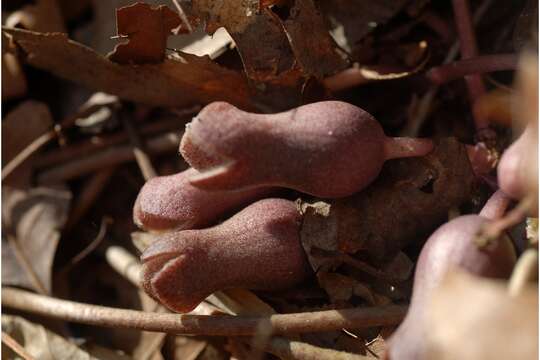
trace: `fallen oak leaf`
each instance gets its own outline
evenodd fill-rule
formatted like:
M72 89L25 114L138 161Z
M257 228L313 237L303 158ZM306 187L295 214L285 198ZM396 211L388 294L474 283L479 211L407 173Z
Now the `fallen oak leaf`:
M127 42L118 44L113 51L107 56L112 61L123 64L134 63L140 64L151 63L158 63L164 60L168 36L172 34L172 30L176 28L180 25L181 21L179 15L164 5L154 6L139 2L131 5L116 9L117 29L117 33L120 37L124 36L128 38Z
M66 221L72 194L64 188L33 188L27 191L19 190L5 185L2 190L2 211L3 237L2 266L2 284L7 285L15 285L37 290L41 293L48 293L51 289L51 277L53 261L57 245L60 239L60 230Z
M68 39L66 34L58 33L40 33L16 29L2 28L3 32L12 38L11 51L21 50L27 63L33 66L50 72L57 76L77 83L92 89L119 96L120 98L153 106L171 106L178 107L200 103L206 103L218 100L224 100L246 109L251 109L250 94L246 80L241 74L224 68L212 62L209 58L180 53L167 57L161 64L129 65L121 65L110 61L84 45Z

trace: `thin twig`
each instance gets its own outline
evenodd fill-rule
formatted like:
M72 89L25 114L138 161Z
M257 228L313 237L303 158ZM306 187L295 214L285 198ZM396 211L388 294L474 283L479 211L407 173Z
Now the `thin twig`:
M520 257L517 263L514 268L512 275L509 281L508 288L508 293L512 296L516 296L520 294L526 286L529 283L538 278L538 249L527 249Z
M145 312L107 307L74 302L31 293L27 291L11 288L2 288L2 305L5 307L73 322L106 327L125 328L180 334L218 336L250 336L255 334L261 323L268 327L273 334L293 334L334 331L346 328L350 329L394 325L398 324L403 318L407 310L407 306L397 305L391 305L379 307L369 307L287 314L279 314L268 316L233 316L221 315L217 316L180 314L166 314Z
M10 174L33 154L43 146L56 137L56 133L53 129L40 136L29 144L25 148L6 164L2 170L2 180L5 180Z
M516 207L511 210L503 217L494 221L487 223L481 230L475 241L478 246L482 247L494 240L498 239L502 234L505 231L511 227L518 224L526 218L533 202L532 197L526 197L520 201Z
M178 11L179 16L183 23L186 27L190 34L191 33L193 32L193 29L188 19L186 14L181 5L180 5L178 0L173 0L173 4L174 4Z
M89 245L87 246L73 258L70 262L69 266L71 267L78 263L85 258L97 248L102 242L105 238L107 231L107 227L112 221L112 219L107 217L103 217L100 225L99 232Z
M284 360L310 360L314 359L323 360L358 360L373 359L372 357L324 348L297 341L293 341L285 338L275 337L264 347L266 351Z
M448 64L433 68L427 73L427 77L434 83L440 85L463 77L468 75L507 70L516 70L518 58L516 54L493 54L495 55L476 56L478 57L453 62Z
M123 125L127 133L131 143L133 147L133 151L135 159L142 173L143 177L146 181L158 175L153 165L147 152L146 148L137 131L131 122L125 114L121 116Z
M117 165L134 160L134 156L131 145L123 145L109 148L69 162L65 163L44 171L38 175L38 182L45 184L56 183L72 179L102 168ZM147 147L150 154L158 154L175 151L177 150L181 139L182 133L176 132L170 132L165 134L154 137L147 142Z
M1 338L3 343L16 353L20 357L25 360L34 360L35 358L26 351L22 345L18 343L15 339L8 334L6 332L2 331Z
M37 168L48 168L52 166L82 157L88 156L89 154L94 153L115 145L119 145L125 143L129 140L127 133L123 131L112 134L94 136L87 140L68 145L62 148L50 151L37 155L33 164ZM177 131L182 131L187 120L185 114L181 114L177 117L167 118L167 119L154 121L139 128L139 135L146 137L164 132Z

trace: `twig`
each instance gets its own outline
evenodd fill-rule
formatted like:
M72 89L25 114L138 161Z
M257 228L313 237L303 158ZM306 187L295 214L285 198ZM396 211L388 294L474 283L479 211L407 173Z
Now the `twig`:
M534 249L528 249L521 255L517 263L514 268L513 272L508 285L508 293L512 296L516 296L521 293L528 283L538 278L538 250Z
M126 132L120 132L118 133L91 137L89 140L83 141L41 154L39 154L33 164L38 168L46 168L68 161L83 157L114 145L118 145L127 142L129 139ZM154 135L163 132L176 131L180 131L184 128L186 120L184 113L178 116L180 117L169 118L165 120L161 120L142 126L138 133L145 136Z
M513 226L519 223L525 219L529 210L530 210L533 201L532 197L526 197L519 202L517 206L510 211L503 217L494 221L487 223L481 230L475 241L478 246L482 247L494 240L499 238L504 231Z
M422 41L418 45L425 53L421 61L411 69L399 69L398 71L394 70L390 72L386 69L374 67L356 66L346 69L334 75L328 77L323 80L324 85L331 91L335 92L339 91L360 85L374 81L393 80L410 76L417 73L423 69L430 58L426 43Z
M293 341L285 338L273 338L265 347L266 351L282 359L289 360L311 360L315 359L322 360L357 360L374 359L371 357L323 348L297 341Z
M131 143L133 147L133 151L135 159L142 173L143 177L146 181L158 175L153 165L147 152L144 144L136 130L130 120L129 120L124 113L122 117L121 115L123 125L126 130Z
M181 5L180 5L178 0L173 0L173 4L174 4L178 11L179 16L183 23L186 27L190 34L191 33L193 32L193 29Z
M2 180L5 180L11 173L34 153L38 150L44 145L56 137L56 131L52 130L40 136L29 144L25 148L6 164L2 170Z
M43 184L50 184L72 179L102 168L120 164L134 160L134 156L131 145L123 145L109 148L69 162L64 164L59 165L43 172L38 175L38 181ZM177 132L170 132L150 139L147 143L147 148L151 154L159 154L177 150L182 134Z
M507 70L514 70L517 65L518 57L514 54L497 54L493 55L486 55L459 61L433 68L427 73L427 77L434 83L440 85L468 75Z
M88 246L86 247L74 257L72 259L69 264L69 267L71 267L78 263L87 256L91 253L101 244L104 239L107 232L107 227L113 220L107 217L102 218L98 234L96 236Z
M34 360L34 357L27 352L22 345L18 343L15 339L8 334L6 332L2 331L1 338L3 343L7 346L23 359L26 360Z
M461 59L464 60L478 56L478 51L474 27L470 12L469 4L469 0L452 0L456 25L460 42ZM475 74L466 76L465 79L469 94L471 105L475 103L477 99L481 97L486 91L481 75ZM486 129L489 125L484 119L478 118L474 118L477 131Z
M69 233L93 205L99 196L111 177L114 173L116 167L109 167L92 176L84 185L82 190L75 204L73 205L72 210L64 228L64 234Z
M233 316L221 315L217 316L180 314L169 314L153 313L107 307L74 302L31 293L26 291L12 288L2 288L2 306L41 315L84 324L120 328L126 328L180 334L216 336L251 336L256 332L261 323L269 327L273 334L292 334L333 331L347 328L351 329L393 325L398 324L403 318L407 310L406 306L399 305L333 310L254 317L248 316Z

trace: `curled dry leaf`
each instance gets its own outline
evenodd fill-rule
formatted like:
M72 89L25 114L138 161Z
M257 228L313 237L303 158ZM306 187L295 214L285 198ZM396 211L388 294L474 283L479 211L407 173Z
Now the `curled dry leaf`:
M176 28L180 25L181 21L177 13L176 13L166 6L162 5L153 7L147 4L138 2L132 5L119 8L116 12L117 24L117 33L120 37L124 36L128 38L128 41L117 45L112 53L108 55L109 59L115 62L124 64L129 63L145 64L146 63L158 63L164 60L168 36L172 34L172 30Z
M315 271L326 262L317 257L317 249L329 252L341 251L351 254L360 252L375 261L387 259L397 254L399 250L412 243L422 240L439 225L446 220L450 209L464 203L472 195L474 177L465 146L454 139L441 139L433 151L424 157L392 160L385 164L377 180L367 188L351 197L326 203L320 202L312 206L308 204L303 206L304 218L301 233L302 242L311 264Z
M82 350L66 339L60 336L40 325L28 321L18 316L7 315L2 314L2 331L14 338L28 353L36 359L48 360L61 359L84 360L96 360L99 359ZM14 359L18 358L16 354L2 344L2 356L10 359Z
M442 284L434 294L430 305L426 310L430 329L426 333L427 359L461 359L465 360L510 359L538 359L538 286L531 286L518 296L512 298L508 293L506 284L498 281L484 279L457 271L448 274Z
M60 238L60 230L66 221L72 193L63 188L33 188L27 191L23 191L7 186L3 186L2 193L2 221L3 227L2 248L2 284L7 285L16 285L36 290L40 292L51 292L51 276L53 261L57 245Z
M178 107L198 103L205 103L217 100L225 100L247 109L251 108L249 90L244 77L237 73L219 66L207 58L182 53L166 58L161 64L131 65L119 65L108 60L82 44L69 40L65 34L44 34L16 29L7 29L2 29L22 51L28 64L52 73L57 76L77 83L86 87L116 95L123 99L154 106L169 106ZM12 46L12 51L16 51L16 47Z

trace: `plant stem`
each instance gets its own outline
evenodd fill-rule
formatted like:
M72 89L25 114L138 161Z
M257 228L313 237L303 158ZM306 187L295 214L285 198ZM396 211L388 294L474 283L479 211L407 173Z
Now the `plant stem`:
M31 293L27 291L6 287L2 291L2 306L41 315L84 324L120 328L127 328L150 331L195 335L226 336L249 336L254 334L263 326L268 326L272 334L292 334L333 331L345 328L351 329L395 325L402 321L408 307L400 305L391 305L379 307L369 307L287 314L279 314L268 316L233 316L221 315L217 316L155 313L113 308L74 302Z
M340 351L318 347L305 343L297 341L293 341L285 338L275 337L263 348L268 352L282 359L293 360L310 360L314 359L327 360L353 360L374 359L371 357Z
M497 71L512 70L516 69L518 58L516 54L495 54L493 55L478 56L476 57L459 61L433 68L427 73L427 77L434 83L439 85L470 75Z
M475 33L468 0L452 0L456 25L460 42L461 59L464 60L478 56L478 51ZM485 93L485 87L482 79L480 75L477 74L471 75L465 77L469 94L469 98L472 105L477 99ZM478 132L488 128L488 123L483 119L475 118L475 125Z

